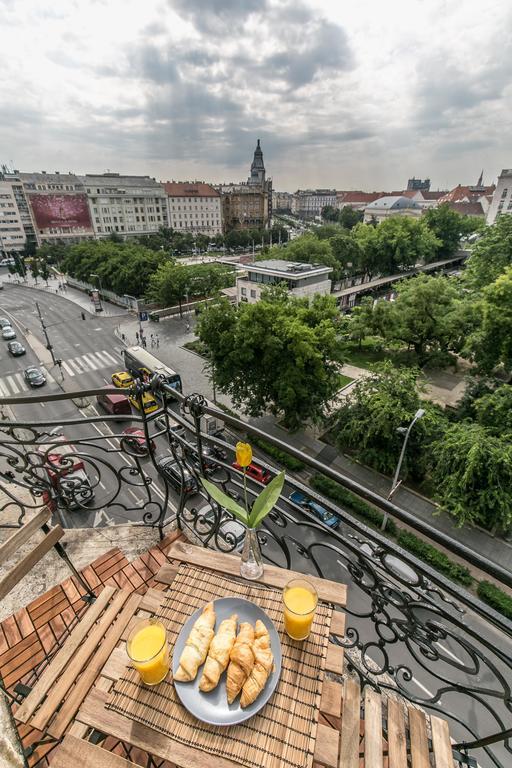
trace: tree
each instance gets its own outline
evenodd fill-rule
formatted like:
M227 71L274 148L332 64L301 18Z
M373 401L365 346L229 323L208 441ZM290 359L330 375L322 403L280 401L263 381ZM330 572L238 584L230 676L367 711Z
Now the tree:
M374 301L372 297L364 297L359 304L355 306L348 319L348 326L347 331L350 338L358 341L358 346L360 350L365 337L373 333L374 329L373 317Z
M50 276L50 271L47 263L45 259L41 259L39 263L40 263L40 274L43 280L45 280L47 287L48 285L48 280Z
M339 212L338 219L338 223L342 226L347 229L352 230L354 226L358 223L363 221L364 216L364 212L360 210L356 210L349 206L343 206Z
M329 277L333 280L339 279L341 272L340 264L334 256L332 250L329 240L320 240L314 234L308 233L289 242L285 248L280 249L276 248L271 250L269 254L262 258L278 258L305 263L317 263L332 267L333 271Z
M158 302L165 307L172 306L178 303L180 307L180 316L182 313L182 301L187 296L210 296L222 288L233 285L234 279L234 273L232 268L221 264L184 265L173 262L166 262L161 264L156 272L151 276L148 289L148 296L150 300Z
M323 416L326 403L333 397L339 387L339 346L337 330L338 314L334 300L329 296L317 296L311 301L291 297L286 290L277 287L263 293L260 301L254 304L243 303L235 308L224 299L219 299L201 315L198 325L198 335L208 348L210 356L210 371L218 388L230 396L236 406L243 407L254 417L269 410L276 415L281 415L286 426L294 430L310 419L314 421Z
M488 373L501 364L509 372L512 368L512 266L504 271L492 284L484 288L481 304L482 318L481 328L473 334L469 344L473 350L475 360L483 371Z
M338 218L338 211L335 207L327 205L322 208L321 214L323 221L328 221L337 222Z
M35 281L35 284L37 284L37 279L40 274L40 267L39 262L37 258L33 257L31 263L31 274Z
M455 253L459 246L460 239L467 224L464 220L466 218L451 209L447 202L435 208L428 209L423 218L428 226L440 242L436 253L439 258L449 258Z
M444 428L444 419L437 406L421 401L418 392L423 387L417 382L421 372L415 368L395 368L390 361L373 366L370 376L358 381L332 419L331 431L338 445L342 450L349 449L357 455L360 460L382 472L390 474L395 470L403 442L403 436L397 429L409 425L420 406L426 410L425 416L415 424L410 436L402 470L403 476L411 475L416 479L423 477L428 467L428 447Z
M478 423L487 428L495 435L508 436L508 440L512 440L512 385L504 384L492 392L488 393L474 401L474 410L476 413L476 419Z
M413 347L418 357L418 362L422 365L426 360L430 351L437 350L446 351L460 348L464 339L464 316L459 307L458 291L451 281L441 276L435 277L424 274L420 274L396 284L396 301L389 305L388 313L390 318L388 337L400 340Z
M512 215L502 215L496 220L495 224L485 229L482 236L474 245L468 261L465 276L470 287L479 289L494 282L505 269L512 265Z
M463 422L450 426L439 439L434 442L431 453L433 458L432 480L440 502L445 509L455 517L459 526L466 524L479 524L489 528L500 527L506 530L512 523L512 443L496 436L482 425Z
M353 275L361 272L363 263L363 253L359 242L348 232L343 232L337 234L329 240L333 256L340 264L343 275Z

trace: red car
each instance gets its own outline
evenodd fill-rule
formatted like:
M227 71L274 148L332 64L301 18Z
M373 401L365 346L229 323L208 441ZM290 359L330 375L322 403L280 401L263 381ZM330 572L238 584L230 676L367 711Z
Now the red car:
M144 431L136 427L129 427L124 429L122 435L122 442L131 452L140 456L146 456L149 452L147 443ZM150 448L153 453L155 452L156 448L154 441L150 439Z
M269 470L258 465L254 463L250 463L246 468L246 474L251 478L260 482L265 485L269 483L272 478L272 475ZM233 467L243 473L243 467L236 462L231 463Z

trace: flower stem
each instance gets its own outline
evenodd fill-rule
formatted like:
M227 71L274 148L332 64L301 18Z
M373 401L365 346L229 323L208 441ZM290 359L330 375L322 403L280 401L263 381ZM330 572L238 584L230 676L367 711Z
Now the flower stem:
M248 527L251 527L249 526L250 520L250 515L248 507L247 495L246 474L246 467L244 467L243 474L244 495L245 507L246 510Z

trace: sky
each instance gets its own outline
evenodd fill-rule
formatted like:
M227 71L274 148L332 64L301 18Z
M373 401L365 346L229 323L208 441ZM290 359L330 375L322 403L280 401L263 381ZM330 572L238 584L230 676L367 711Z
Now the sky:
M489 184L503 168L512 167L512 7L509 0L356 0L141 0L0 0L0 162L23 171L119 172L150 175L162 180L240 181L247 178L257 138L261 139L267 173L276 189L286 191L312 187L377 190L404 189L410 176L431 179L432 189L452 188L457 184L475 183L482 169Z

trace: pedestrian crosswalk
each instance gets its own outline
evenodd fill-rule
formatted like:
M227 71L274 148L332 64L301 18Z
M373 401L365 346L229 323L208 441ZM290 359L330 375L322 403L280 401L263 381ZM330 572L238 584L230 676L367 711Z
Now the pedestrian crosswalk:
M12 397L28 391L34 391L24 379L23 373L19 372L0 378L0 397ZM52 375L41 365L40 368L46 377L47 381L47 384L55 384L56 381Z
M88 371L94 371L102 368L115 366L120 367L121 363L120 359L115 357L113 354L105 350L100 351L91 352L66 360L62 360L62 368L65 374L71 377L82 374Z

